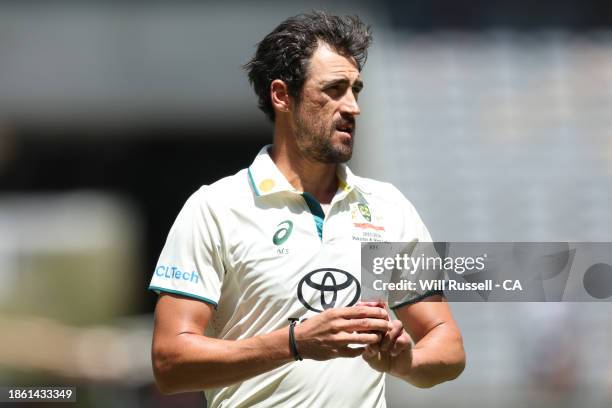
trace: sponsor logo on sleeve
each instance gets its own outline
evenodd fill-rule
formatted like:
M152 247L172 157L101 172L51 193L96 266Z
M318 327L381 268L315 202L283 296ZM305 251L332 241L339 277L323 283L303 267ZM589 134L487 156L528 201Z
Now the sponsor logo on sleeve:
M158 265L155 270L155 276L164 279L172 280L187 281L193 283L199 283L199 277L196 271L186 272L182 271L178 268L174 266Z

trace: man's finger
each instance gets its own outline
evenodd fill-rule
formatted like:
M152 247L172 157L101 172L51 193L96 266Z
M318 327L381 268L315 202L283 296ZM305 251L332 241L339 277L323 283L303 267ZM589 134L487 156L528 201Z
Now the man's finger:
M376 353L380 352L380 342L378 342L376 343L371 344L367 347L373 352Z
M338 309L338 316L346 319L369 318L375 318L389 320L389 315L386 309L380 307L366 306L353 306L349 307Z
M392 348L397 339L402 335L403 331L403 326L400 320L395 320L391 322L392 328L384 337L381 342L380 348L382 351L386 351Z
M390 351L391 356L396 356L400 354L406 350L412 347L412 343L410 337L405 333L402 334L402 335L398 337L396 341L394 343Z
M349 319L337 324L344 331L351 332L355 331L362 332L378 331L379 332L386 333L393 328L392 324L388 321L383 319L369 318L358 318L354 319Z
M367 346L369 347L366 347L362 355L366 360L370 359L374 357L378 354L378 350L375 349L371 346Z
M385 302L381 301L360 301L354 306L363 306L376 307L385 308L386 310L386 306Z
M379 343L382 336L378 333L346 333L345 332L334 335L334 339L337 343L342 345L355 344L362 344L366 345L377 344Z

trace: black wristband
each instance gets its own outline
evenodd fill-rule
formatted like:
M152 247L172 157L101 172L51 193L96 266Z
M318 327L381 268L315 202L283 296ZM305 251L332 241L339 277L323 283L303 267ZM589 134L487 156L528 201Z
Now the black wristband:
M297 345L295 339L295 337L294 328L297 322L298 321L292 320L289 327L289 345L291 352L293 355L296 361L300 361L303 360L299 353L297 349Z

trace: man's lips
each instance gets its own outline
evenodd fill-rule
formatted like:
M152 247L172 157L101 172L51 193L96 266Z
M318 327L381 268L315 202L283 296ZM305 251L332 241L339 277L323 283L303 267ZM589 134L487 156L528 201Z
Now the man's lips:
M339 132L348 134L352 136L354 134L355 128L354 124L347 123L344 123L336 125L335 129Z
M348 131L336 129L336 133L337 132L340 134L346 136L344 137L348 137L352 138L353 137L353 133L352 131Z

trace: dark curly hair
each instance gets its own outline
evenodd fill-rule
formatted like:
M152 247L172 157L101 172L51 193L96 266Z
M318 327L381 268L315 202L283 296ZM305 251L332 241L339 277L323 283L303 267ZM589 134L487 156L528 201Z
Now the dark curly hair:
M243 68L247 70L249 80L259 100L259 107L273 123L275 115L270 96L270 86L272 81L276 79L283 80L288 86L289 94L299 102L302 88L306 78L309 60L317 47L320 40L342 55L354 57L360 72L367 57L367 50L372 40L371 27L365 26L358 16L335 16L322 11L313 11L286 19L259 43L255 55Z

